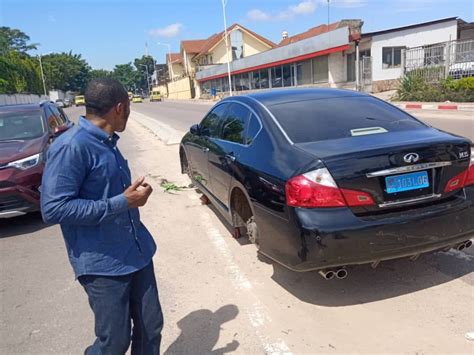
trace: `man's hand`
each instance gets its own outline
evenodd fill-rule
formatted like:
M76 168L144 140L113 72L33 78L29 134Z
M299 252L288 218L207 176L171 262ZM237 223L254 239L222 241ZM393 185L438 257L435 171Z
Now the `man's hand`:
M153 190L149 184L144 182L144 177L141 177L138 179L124 191L124 195L128 202L128 206L131 208L135 208L140 207L145 205L147 201Z

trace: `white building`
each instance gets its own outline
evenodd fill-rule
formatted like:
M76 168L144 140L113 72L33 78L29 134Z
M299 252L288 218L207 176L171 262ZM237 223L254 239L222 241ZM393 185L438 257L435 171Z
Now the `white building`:
M373 92L383 91L395 88L399 79L402 75L402 51L411 48L423 46L425 51L429 51L431 46L433 47L442 42L453 41L458 39L458 24L463 20L459 20L455 17L452 17L433 21L363 34L360 49L361 52L365 50L365 54L371 58L372 88ZM361 59L365 55L360 55Z

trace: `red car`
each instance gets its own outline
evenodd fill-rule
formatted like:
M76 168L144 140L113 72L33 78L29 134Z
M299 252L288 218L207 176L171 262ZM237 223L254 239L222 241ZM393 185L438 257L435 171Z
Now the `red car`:
M69 128L72 124L64 111L51 102L43 102L36 104L28 104L5 106L0 106L0 218L12 217L39 210L40 187L44 164L45 153L54 138Z

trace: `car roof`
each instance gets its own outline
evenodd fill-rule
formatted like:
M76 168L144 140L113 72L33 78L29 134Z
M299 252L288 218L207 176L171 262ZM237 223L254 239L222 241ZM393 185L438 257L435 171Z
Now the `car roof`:
M254 99L267 106L284 103L291 102L311 100L317 100L334 98L345 97L367 97L371 95L351 90L336 89L328 88L293 88L291 89L275 89L267 91L254 93L247 95L243 95L243 97L248 97Z
M31 111L38 110L42 109L44 103L33 103L35 104L20 104L10 105L0 106L0 112L4 112L23 111ZM46 102L45 103L49 103L47 102Z

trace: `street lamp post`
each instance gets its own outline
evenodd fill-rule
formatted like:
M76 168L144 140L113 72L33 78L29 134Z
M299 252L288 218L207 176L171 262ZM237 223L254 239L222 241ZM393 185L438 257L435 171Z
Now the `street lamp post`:
M44 95L47 96L45 81L45 79L43 69L41 55L42 54L38 54L39 63L40 65L40 69L42 80L44 92Z
M233 97L232 88L232 84L230 68L230 60L229 49L227 32L226 11L227 0L222 0L223 17L224 23L225 41L227 56L227 66L229 85L229 95Z
M150 92L150 84L149 77L148 66L143 64L140 64L140 66L144 66L146 69L147 86L148 92L148 96Z
M166 43L157 42L158 46L159 45L167 46L168 48L168 70L170 78L170 80L172 80L174 76L172 68L171 57L171 48L170 44Z

